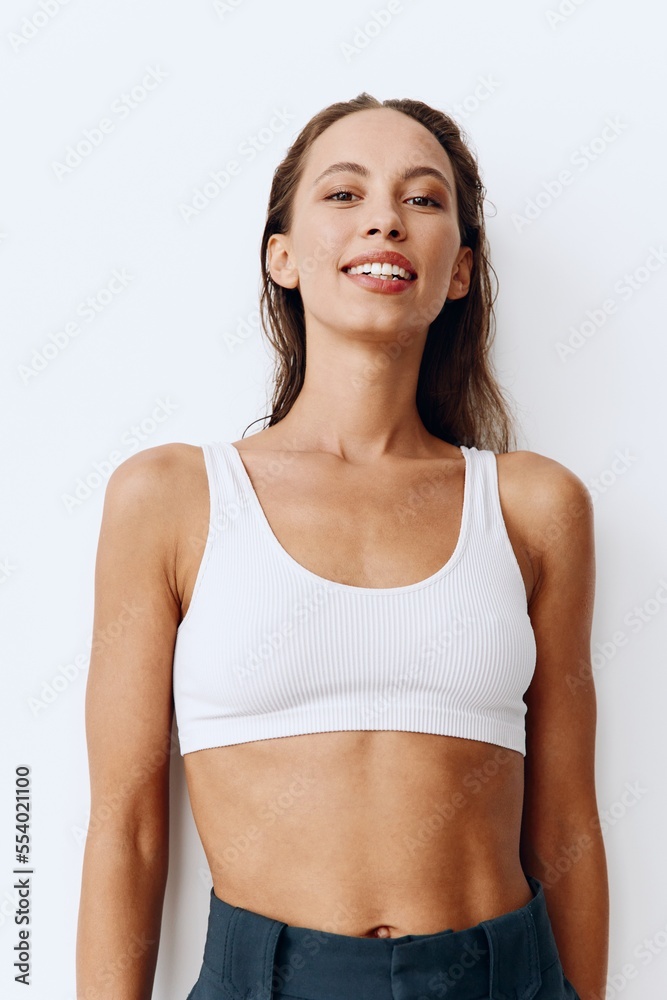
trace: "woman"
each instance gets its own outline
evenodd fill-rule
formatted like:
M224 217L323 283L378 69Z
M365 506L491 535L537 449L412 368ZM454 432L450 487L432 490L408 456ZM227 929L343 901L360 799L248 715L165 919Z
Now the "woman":
M270 425L246 441L151 447L122 463L107 486L96 568L95 636L119 619L124 601L140 609L92 658L86 699L93 819L112 801L103 821L91 823L86 846L77 944L79 996L147 998L151 995L167 869L169 743L173 698L192 810L214 880L202 967L188 1000L288 997L335 1000L424 997L560 1000L600 996L606 978L608 891L594 780L595 698L589 651L594 589L593 509L585 485L562 464L532 452L510 450L511 420L489 364L493 305L481 183L475 160L451 118L415 100L378 101L366 94L324 109L306 125L275 172L262 247L263 312L278 359Z

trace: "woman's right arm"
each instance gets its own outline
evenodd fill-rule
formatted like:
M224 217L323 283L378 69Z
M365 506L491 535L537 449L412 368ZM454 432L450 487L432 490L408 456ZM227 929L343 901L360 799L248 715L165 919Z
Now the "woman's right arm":
M84 853L76 948L77 1000L151 1000L168 866L169 772L173 710L172 681L173 652L180 611L175 576L177 529L178 444L152 447L125 460L112 474L106 488L95 570L95 603L91 657L86 691L85 716L91 799L91 813Z

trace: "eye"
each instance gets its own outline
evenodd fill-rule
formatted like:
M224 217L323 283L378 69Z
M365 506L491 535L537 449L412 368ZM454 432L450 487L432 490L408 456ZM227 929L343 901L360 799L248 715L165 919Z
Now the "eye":
M339 200L335 197L338 195L349 195L353 194L349 191L344 189L338 189L329 196L326 197L325 200Z
M440 203L435 199L429 196L422 195L424 196L414 196L407 200L412 200L419 199L427 201L431 201L432 203L438 207L442 207Z
M356 197L353 193L346 189L338 189L328 196L323 200L343 201L343 199L339 198L340 195L349 195L352 197ZM418 200L425 201L429 201L437 207L442 207L441 203L430 196L422 195L420 196L413 196L406 200L411 201ZM428 207L426 206L418 206L421 207Z

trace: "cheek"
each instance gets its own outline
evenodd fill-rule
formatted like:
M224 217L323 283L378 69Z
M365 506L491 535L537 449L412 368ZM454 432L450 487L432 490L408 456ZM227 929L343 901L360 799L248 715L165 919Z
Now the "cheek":
M435 281L444 286L445 290L448 288L452 274L455 269L455 263L460 246L458 232L452 232L446 237L444 249L441 241L439 247L435 248L432 259L437 261L437 265L433 268L432 273Z
M424 279L420 292L420 311L424 319L429 323L437 317L445 304L451 281L451 271L454 258L448 257L438 260L437 254L435 258L438 263L433 263L421 274Z
M326 275L335 276L340 265L344 262L346 250L351 244L342 237L338 229L325 224L319 227L313 227L308 233L304 233L296 250L301 283L305 285Z

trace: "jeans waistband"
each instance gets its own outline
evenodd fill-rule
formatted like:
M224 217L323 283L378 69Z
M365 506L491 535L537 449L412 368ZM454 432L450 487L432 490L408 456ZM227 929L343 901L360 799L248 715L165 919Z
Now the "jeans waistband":
M274 997L289 996L322 1000L348 1000L354 996L392 995L397 1000L408 1000L413 997L454 1000L516 1000L533 996L541 984L541 973L559 959L542 885L536 877L526 875L534 897L524 906L458 931L446 930L430 935L407 935L395 938L363 938L289 925L252 911L230 905L211 892L204 960L208 973L234 1000L270 1000Z

